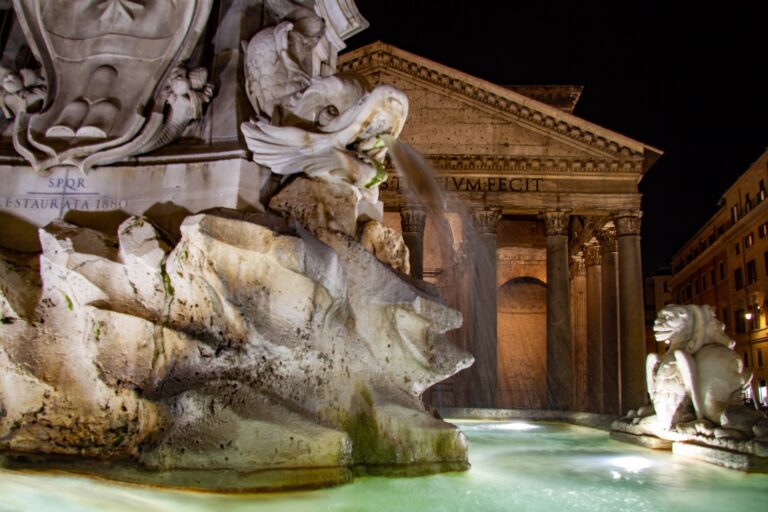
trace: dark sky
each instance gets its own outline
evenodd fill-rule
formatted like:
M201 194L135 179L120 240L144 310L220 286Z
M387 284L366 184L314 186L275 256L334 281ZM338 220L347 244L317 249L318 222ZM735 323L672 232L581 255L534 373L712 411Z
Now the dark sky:
M672 255L715 212L718 199L726 190L768 146L768 2L763 0L718 2L715 9L697 8L682 12L682 3L676 2L522 2L499 0L434 1L416 0L357 0L356 5L372 26L347 41L350 50L378 40L498 84L576 84L586 86L574 113L578 116L663 150L665 154L647 173L639 185L643 196L643 245L645 274L669 262Z

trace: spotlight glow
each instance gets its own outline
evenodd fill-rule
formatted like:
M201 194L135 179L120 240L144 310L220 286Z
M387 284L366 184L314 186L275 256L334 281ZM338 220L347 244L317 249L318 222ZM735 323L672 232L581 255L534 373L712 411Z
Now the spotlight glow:
M633 473L638 473L651 467L653 462L643 457L637 456L623 456L621 457L617 457L610 459L609 463L610 465L619 467L626 471Z
M489 425L488 424L488 429L492 430L509 431L528 431L535 430L539 428L539 426L524 422L507 422Z

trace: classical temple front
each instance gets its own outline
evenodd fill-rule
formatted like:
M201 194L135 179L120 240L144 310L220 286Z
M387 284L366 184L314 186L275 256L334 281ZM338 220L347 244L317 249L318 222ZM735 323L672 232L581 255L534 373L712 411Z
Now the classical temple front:
M643 289L640 246L641 204L638 181L661 155L659 150L572 115L582 88L573 86L499 86L386 44L378 42L339 56L339 70L361 73L373 84L391 84L407 93L411 112L400 139L420 151L434 168L438 187L459 200L444 214L453 236L449 251L438 237L437 222L427 206L408 190L402 177L391 168L388 182L381 186L387 224L401 230L410 251L412 275L438 285L449 305L464 312L464 328L454 333L457 342L475 355L476 365L432 389L431 401L437 405L454 406L582 410L615 414L646 403ZM490 271L470 272L467 259L491 262ZM477 232L476 248L467 247L468 231Z

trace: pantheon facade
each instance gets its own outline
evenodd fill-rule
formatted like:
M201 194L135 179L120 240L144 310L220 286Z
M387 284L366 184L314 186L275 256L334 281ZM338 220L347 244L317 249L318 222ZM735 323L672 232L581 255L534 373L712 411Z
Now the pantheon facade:
M390 84L408 93L410 114L400 139L422 153L435 175L436 190L419 193L420 183L391 168L382 192L387 224L402 231L410 252L411 274L437 285L446 301L464 313L464 327L453 336L476 356L476 365L432 389L430 398L435 405L480 407L562 409L617 413L645 403L643 289L640 241L641 218L639 180L661 155L661 151L571 114L582 88L571 86L499 86L379 42L339 56L339 70L362 73L373 84ZM437 192L445 194L438 209L432 203ZM420 167L409 174L432 172Z

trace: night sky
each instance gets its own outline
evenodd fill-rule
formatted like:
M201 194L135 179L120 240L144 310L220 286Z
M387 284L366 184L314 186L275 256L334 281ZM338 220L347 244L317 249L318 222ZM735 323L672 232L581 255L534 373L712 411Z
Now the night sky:
M357 7L372 26L347 41L349 50L379 40L497 84L572 84L586 86L574 114L664 151L664 156L647 172L640 184L643 200L643 233L644 270L647 275L666 263L687 239L715 212L717 201L726 190L768 146L768 1L735 1L718 3L718 9L681 11L682 4L671 2L600 2L600 6L587 2L538 2L492 1L356 0Z

